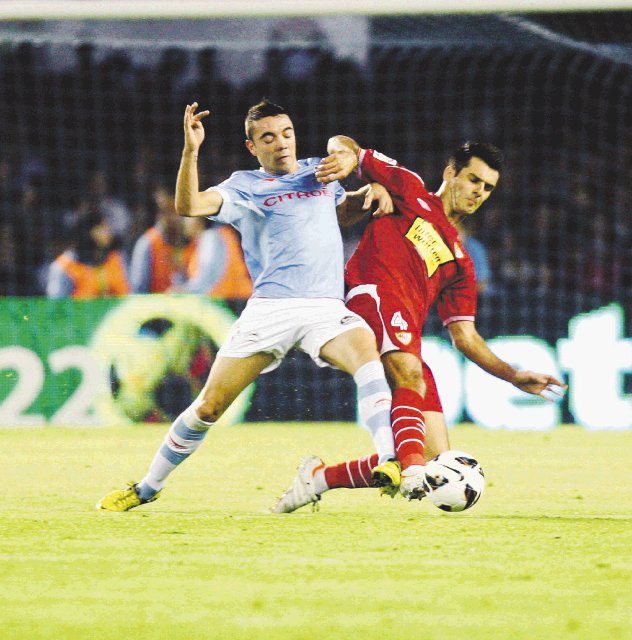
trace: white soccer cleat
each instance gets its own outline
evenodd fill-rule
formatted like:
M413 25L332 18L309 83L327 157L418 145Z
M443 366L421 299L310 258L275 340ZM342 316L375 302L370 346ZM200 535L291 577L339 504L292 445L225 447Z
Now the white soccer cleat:
M316 456L312 456L302 459L295 477L291 485L283 494L275 506L272 510L273 513L290 513L310 503L314 505L320 500L321 496L314 491L314 471L325 464L322 459Z
M409 500L420 500L425 497L426 493L424 485L425 477L425 466L421 465L412 465L402 472L401 478L400 491L403 496Z

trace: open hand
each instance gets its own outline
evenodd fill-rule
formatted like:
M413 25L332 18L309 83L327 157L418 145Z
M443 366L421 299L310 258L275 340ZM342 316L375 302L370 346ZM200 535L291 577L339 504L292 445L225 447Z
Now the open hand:
M369 185L370 189L366 196L364 208L366 210L370 209L373 205L373 203L377 203L377 207L373 210L372 217L379 218L394 213L394 207L391 195L383 185L374 182Z
M315 176L318 181L322 183L330 183L337 180L341 180L349 176L356 167L358 162L355 153L345 148L344 150L336 151L321 160L315 171Z
M201 120L210 114L208 110L197 113L196 112L199 103L195 102L186 106L184 117L184 132L185 142L184 146L185 150L196 154L205 137L205 132Z
M513 385L525 392L541 396L547 400L554 401L559 400L563 397L568 385L549 375L537 373L530 371L518 371L513 381Z

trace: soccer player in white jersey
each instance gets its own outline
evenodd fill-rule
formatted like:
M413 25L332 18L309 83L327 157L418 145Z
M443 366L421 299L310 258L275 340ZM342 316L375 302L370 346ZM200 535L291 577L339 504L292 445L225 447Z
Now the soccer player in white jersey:
M321 158L297 160L295 134L292 121L283 108L265 100L249 109L246 119L246 147L261 165L258 170L238 171L218 186L200 192L196 160L205 135L202 119L210 112L197 112L197 103L187 106L184 115L184 146L176 187L176 209L181 216L205 216L234 226L241 233L243 253L254 285L253 294L215 359L205 386L193 403L173 422L144 479L112 492L99 501L97 508L112 511L125 511L157 499L170 473L199 447L208 431L241 392L261 373L274 369L293 346L305 351L320 366L334 366L352 375L357 385L360 418L371 432L379 461L373 470L376 483L400 482L390 422L391 395L373 333L364 320L344 307L343 248L337 217L355 216L362 210L368 211L372 198L370 189L347 194L339 183L320 184L314 175Z

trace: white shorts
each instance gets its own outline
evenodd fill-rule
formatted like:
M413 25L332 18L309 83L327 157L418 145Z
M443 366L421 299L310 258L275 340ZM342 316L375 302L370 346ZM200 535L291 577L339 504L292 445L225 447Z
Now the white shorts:
M226 340L218 352L218 356L241 358L264 352L272 354L276 359L262 371L266 373L277 368L290 349L295 347L307 353L319 367L332 366L319 357L321 349L327 342L349 330L362 327L371 332L368 325L361 317L347 309L342 300L326 298L282 298L278 299L264 298L254 298L249 300L243 312L232 328Z

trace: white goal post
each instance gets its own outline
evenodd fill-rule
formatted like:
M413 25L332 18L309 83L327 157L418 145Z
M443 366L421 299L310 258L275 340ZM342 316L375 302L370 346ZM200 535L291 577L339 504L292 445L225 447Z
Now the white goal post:
M358 2L342 3L338 0L274 0L269 2L248 0L181 0L177 2L169 0L84 0L1 0L0 5L0 20L105 19L156 18L204 18L347 15L399 15L493 13L505 13L630 10L632 6L631 0L392 0L365 0Z

